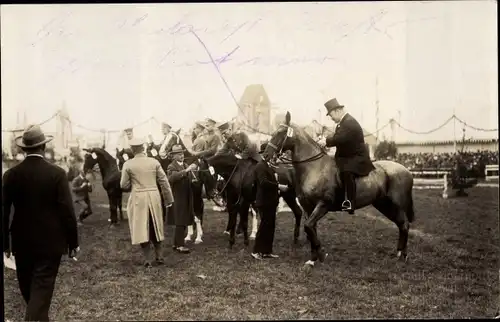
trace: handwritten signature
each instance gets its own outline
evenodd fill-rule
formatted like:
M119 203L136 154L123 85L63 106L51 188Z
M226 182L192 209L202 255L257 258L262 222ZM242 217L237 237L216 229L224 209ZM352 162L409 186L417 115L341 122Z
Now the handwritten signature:
M53 36L62 37L68 37L73 35L73 33L67 31L64 25L68 17L69 17L74 13L70 12L66 12L56 16L46 23L42 25L42 26L37 32L34 40L29 42L29 44L32 48L36 46L43 41L48 39Z

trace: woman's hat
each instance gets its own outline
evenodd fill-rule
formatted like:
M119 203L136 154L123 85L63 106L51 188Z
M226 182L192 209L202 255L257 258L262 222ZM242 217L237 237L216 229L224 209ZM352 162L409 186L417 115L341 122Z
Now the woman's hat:
M29 125L24 131L22 136L17 137L15 140L16 145L22 148L34 148L42 145L53 140L53 136L49 135L45 136L45 135L39 125Z

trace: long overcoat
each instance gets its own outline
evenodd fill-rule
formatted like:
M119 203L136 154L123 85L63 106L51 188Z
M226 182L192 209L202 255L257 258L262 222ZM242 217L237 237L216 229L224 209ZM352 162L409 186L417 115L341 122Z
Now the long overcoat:
M123 168L121 176L120 185L122 189L127 190L131 189L127 205L129 226L131 235L131 241L133 245L143 243L149 241L149 224L150 218L149 213L151 213L152 222L157 240L160 241L164 240L164 225L162 213L162 200L160 194L160 189L166 204L171 204L174 200L171 188L166 175L160 164L156 159L147 157L144 153L139 153L134 158L125 162Z
M175 201L172 207L170 207L167 213L167 224L171 225L188 226L194 223L193 195L192 190L191 176L187 173L181 171L187 168L186 162L181 165L175 160L169 164L167 171L167 176L170 183Z

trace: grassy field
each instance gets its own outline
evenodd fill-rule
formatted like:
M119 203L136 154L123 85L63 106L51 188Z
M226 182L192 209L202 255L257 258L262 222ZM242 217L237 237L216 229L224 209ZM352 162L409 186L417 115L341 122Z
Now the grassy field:
M228 250L226 236L222 234L226 226L227 214L209 210L206 214L204 244L192 245L192 254L177 254L171 249L172 229L168 227L164 248L166 265L147 270L143 268L140 250L130 244L128 226L124 224L114 231L107 228L108 209L97 204L106 204L102 187L97 186L92 196L95 212L80 229L81 251L76 262L66 260L61 266L50 315L54 320L185 320L304 319L415 318L477 318L494 316L499 303L499 267L498 188L478 187L469 190L469 198L443 200L437 190L414 190L416 219L409 241L409 261L405 264L396 262L394 257L398 230L371 207L360 211L354 216L342 213L330 213L320 223L318 230L320 239L330 255L324 263L316 266L309 277L300 270L309 258L309 248L301 231L301 246L295 252L292 247L293 217L290 213L278 213L274 250L281 258L257 261L250 257L251 246L245 250L241 236L232 252ZM5 318L12 320L22 320L25 307L19 292L14 271L5 272Z

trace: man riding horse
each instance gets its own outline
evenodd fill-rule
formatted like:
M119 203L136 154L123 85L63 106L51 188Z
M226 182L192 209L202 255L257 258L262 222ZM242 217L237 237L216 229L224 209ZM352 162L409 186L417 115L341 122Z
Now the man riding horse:
M355 178L366 176L375 168L371 161L365 142L363 131L359 123L349 114L344 111L344 105L340 105L335 97L324 104L327 110L327 116L330 116L333 121L337 123L336 129L334 133L327 136L325 141L321 142L321 146L331 147L336 146L335 159L336 163L340 170L341 179L346 192L346 196L345 200L342 204L342 208L350 214L354 214L355 207L354 202L356 194L356 189Z
M257 146L251 142L246 133L240 131L233 133L231 128L228 122L222 124L218 127L224 139L226 140L223 146L216 154L225 154L232 151L240 155L242 159L250 159L258 162L262 160L262 158L258 152Z

